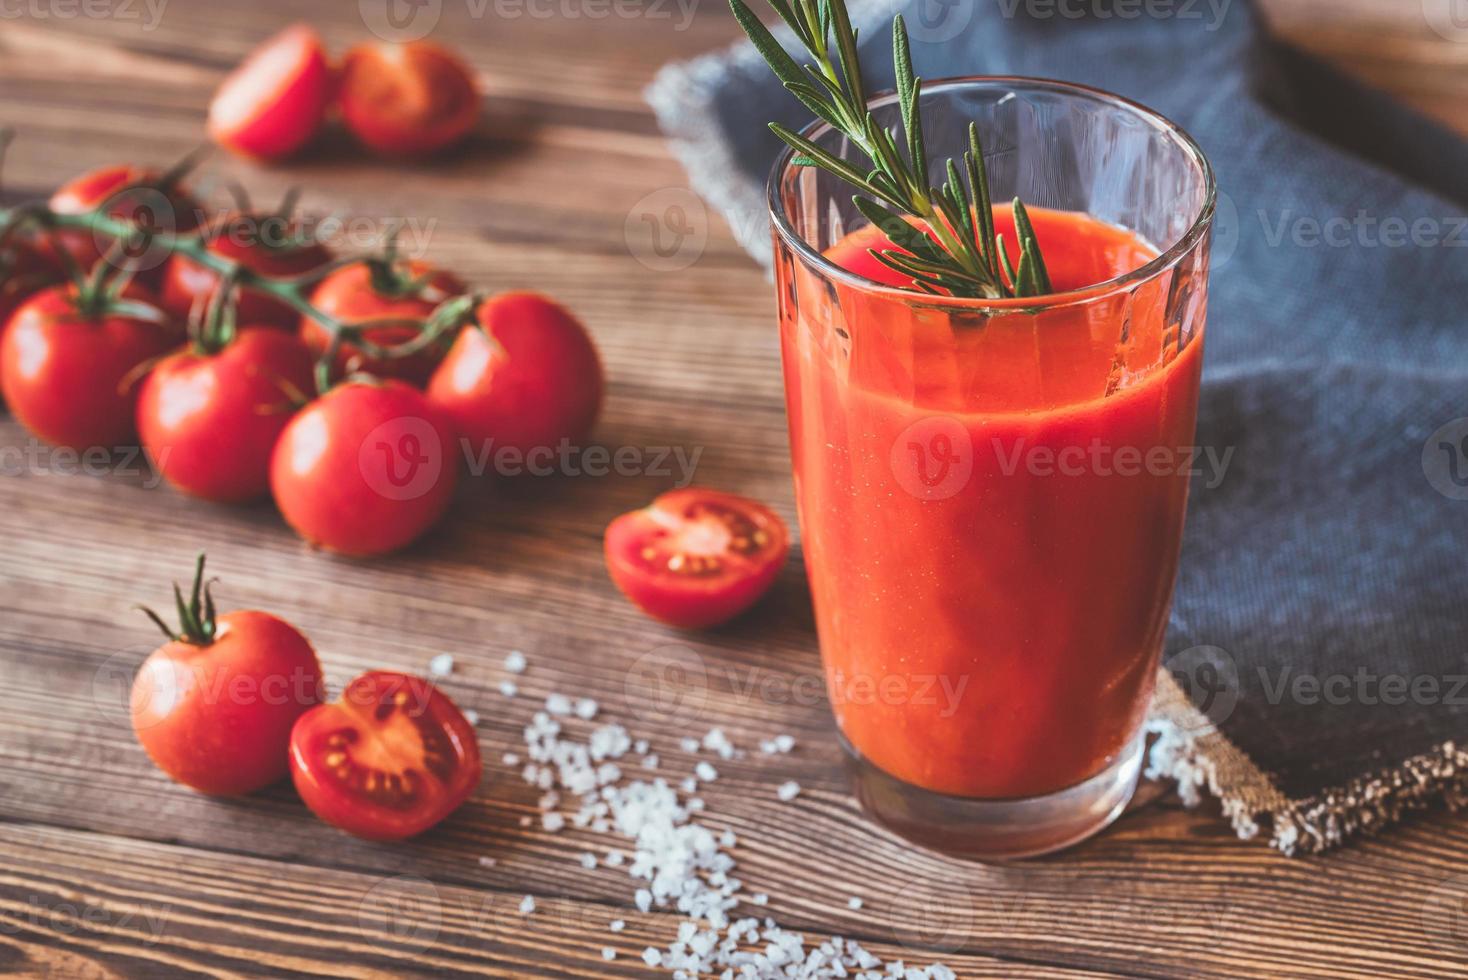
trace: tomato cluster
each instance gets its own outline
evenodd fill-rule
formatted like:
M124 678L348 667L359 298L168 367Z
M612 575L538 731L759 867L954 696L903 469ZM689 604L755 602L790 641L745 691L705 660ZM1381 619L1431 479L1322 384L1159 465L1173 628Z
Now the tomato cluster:
M472 72L450 51L425 40L402 44L379 42L360 44L348 50L339 67L333 65L317 32L306 24L293 25L262 44L222 83L209 108L208 130L217 143L241 155L265 162L288 158L309 143L334 111L360 144L386 157L424 157L458 143L476 125L481 100Z
M600 357L585 327L570 313L541 294L520 292L480 297L450 273L395 253L339 261L287 215L238 211L208 223L176 175L119 165L85 175L58 191L50 203L53 214L106 216L114 238L75 225L7 234L0 257L0 388L13 414L38 438L78 450L140 443L160 475L185 493L220 502L246 501L270 492L288 524L311 543L351 556L379 555L411 543L439 520L452 499L466 440L476 459L484 446L547 447L584 440L596 420L604 386ZM145 271L132 268L119 228L147 243L145 229L170 245Z
M129 703L135 736L156 765L176 781L209 795L247 795L281 780L289 772L303 801L322 820L356 835L375 840L395 840L421 833L443 820L469 797L481 777L481 760L474 728L449 697L423 678L378 670L361 675L348 684L338 701L324 704L324 677L314 649L296 628L269 613L249 610L217 614L200 555L189 601L176 589L179 627L170 627L156 613L146 612L170 639L144 662L134 682Z

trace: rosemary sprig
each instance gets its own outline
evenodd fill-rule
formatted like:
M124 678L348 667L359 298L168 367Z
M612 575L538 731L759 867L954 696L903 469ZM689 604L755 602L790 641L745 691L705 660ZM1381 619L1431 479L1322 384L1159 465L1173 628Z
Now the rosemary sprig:
M729 0L734 15L779 80L805 107L847 137L870 163L867 173L776 122L769 127L795 151L795 164L822 168L866 194L852 197L857 208L899 248L868 251L884 264L911 279L914 288L928 293L981 298L1024 297L1051 292L1051 284L1034 230L1021 200L1014 198L1013 209L1020 257L1012 269L1001 236L995 234L990 190L977 125L968 125L968 148L958 162L946 160L942 187L930 186L920 107L922 81L913 71L908 35L901 15L893 19L892 40L902 135L879 125L868 108L857 52L857 31L852 27L844 0L767 0L804 48L812 63L799 65L742 0Z

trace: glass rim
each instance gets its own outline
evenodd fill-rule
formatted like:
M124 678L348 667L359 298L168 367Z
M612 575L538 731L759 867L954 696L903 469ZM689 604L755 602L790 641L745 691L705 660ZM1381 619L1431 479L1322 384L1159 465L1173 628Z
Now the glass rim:
M1095 301L1162 274L1188 254L1209 229L1216 210L1217 188L1213 167L1195 139L1180 126L1149 107L1102 89L1077 83L1021 75L970 75L924 80L923 95L979 84L1043 89L1105 103L1132 113L1154 128L1169 133L1198 166L1204 180L1204 203L1187 231L1176 242L1139 267L1106 280L1075 289L1033 297L1009 298L977 298L930 294L882 283L840 267L807 242L790 224L780 189L796 151L787 144L775 161L766 188L767 205L774 228L782 240L826 276L867 292L912 304L958 310L988 310L1020 312L1055 308ZM800 130L800 135L813 141L835 129L830 123L817 118ZM869 109L887 106L897 99L897 92L889 90L872 95L867 104Z

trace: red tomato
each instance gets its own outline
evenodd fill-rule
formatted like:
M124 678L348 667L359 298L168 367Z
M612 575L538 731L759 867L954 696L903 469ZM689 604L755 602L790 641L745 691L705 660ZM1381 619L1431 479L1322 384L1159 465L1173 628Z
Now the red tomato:
M721 624L747 609L768 590L788 556L789 537L783 521L763 504L735 495L695 487L660 494L648 508L623 514L609 525L605 539L605 558L612 580L625 595L650 616L677 627L697 628Z
M424 40L405 44L380 42L360 45L349 50L343 62L337 99L344 123L365 146L390 157L418 157L431 154L460 141L475 126L480 108L480 96L470 70L454 53Z
M212 600L201 608L197 581L190 617L177 634L164 627L173 638L148 657L133 684L130 710L135 734L156 765L176 781L213 796L250 793L280 780L287 774L291 730L300 715L322 700L322 672L315 653L307 640L289 624L263 611L236 611L212 618ZM202 576L202 556L197 571Z
M516 448L523 454L540 447L554 448L564 439L574 444L588 436L600 409L604 380L596 348L582 324L566 310L537 293L519 292L494 296L478 307L478 320L483 329L464 328L428 384L428 395L473 447Z
M307 541L333 551L356 556L380 554L405 546L430 528L447 509L457 478L456 444L449 425L419 391L400 381L369 382L355 381L341 384L300 411L287 426L276 445L271 462L271 485L275 500L286 521Z
M333 73L318 33L306 24L292 25L259 46L222 82L209 107L208 132L213 141L240 155L264 161L279 160L296 152L316 134L325 117L333 86Z
M143 446L161 476L186 493L216 501L242 501L262 495L269 489L270 459L276 441L300 402L313 391L313 357L299 338L275 329L251 327L243 329L224 349L213 355L189 348L173 354L156 365L141 387L136 422Z
M64 278L62 269L53 262L44 251L23 240L12 240L0 254L0 338L2 338L11 315L26 300L40 290L56 284Z
M481 759L474 729L453 702L427 680L399 673L374 670L354 678L336 702L314 708L297 720L290 742L290 767L295 786L306 805L322 820L357 836L377 840L396 840L419 834L442 821L468 798L481 778Z
M105 206L110 217L128 220L154 230L179 233L195 230L200 219L200 207L189 193L175 184L160 191L155 189L167 178L161 172L128 164L119 164L93 170L65 184L52 195L48 205L57 213L69 215L84 214ZM65 249L83 270L89 270L111 245L111 238L84 229L58 229L48 236L49 241ZM149 272L163 262L162 252L148 255L142 263Z
M425 262L410 260L390 269L380 266L376 272L368 262L343 267L324 278L312 296L312 303L323 312L347 323L386 318L426 319L441 302L465 292L465 285L450 273L435 270ZM397 378L423 388L443 354L446 343L399 360L364 358L356 345L342 343L334 365L338 376L358 370L386 378ZM301 336L318 357L325 351L331 337L317 320L307 317L301 320ZM411 340L418 332L407 327L385 327L367 331L367 340L384 347Z
M206 236L209 252L240 263L252 271L276 278L297 276L317 269L331 261L331 252L319 242L301 239L299 222L279 216L236 215L209 231ZM179 253L168 262L164 278L162 301L164 308L181 320L186 320L196 307L208 302L221 280L216 273ZM294 329L300 314L284 301L254 289L240 289L238 293L237 322Z
M13 414L39 439L78 450L126 445L134 442L135 373L147 362L158 357L179 342L180 334L171 327L111 311L89 316L79 311L75 285L54 286L33 296L13 313L0 344L0 387ZM146 295L138 286L131 286L126 295L143 301Z

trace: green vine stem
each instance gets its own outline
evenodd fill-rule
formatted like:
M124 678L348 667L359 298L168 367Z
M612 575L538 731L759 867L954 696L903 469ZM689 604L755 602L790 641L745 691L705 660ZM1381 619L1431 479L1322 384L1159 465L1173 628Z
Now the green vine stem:
M483 296L475 294L450 298L441 303L427 318L390 317L348 323L319 309L309 298L312 287L340 265L368 259L347 259L295 277L271 277L260 273L235 260L210 251L198 231L184 234L140 229L128 220L107 214L106 206L81 214L60 214L41 202L0 209L0 249L24 228L31 227L47 232L63 229L79 229L127 242L146 235L146 246L173 256L183 256L219 275L218 291L248 289L267 294L322 325L333 338L317 370L317 387L322 394L330 387L330 364L341 344L349 342L374 359L406 358L440 343L444 337L473 321L473 312ZM413 329L415 336L404 343L385 346L370 341L365 334L387 327ZM217 337L205 343L206 348L219 342ZM216 308L210 316L227 316Z

